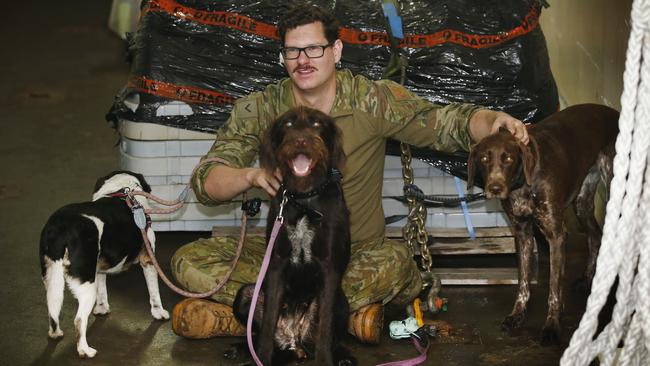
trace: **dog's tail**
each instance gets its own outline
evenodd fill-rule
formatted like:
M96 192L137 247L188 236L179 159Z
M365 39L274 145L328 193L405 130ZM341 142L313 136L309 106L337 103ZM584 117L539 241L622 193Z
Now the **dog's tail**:
M68 259L66 254L68 250L66 240L70 240L70 233L63 232L52 217L42 230L40 242L39 255L43 282L46 292L46 296L48 311L50 318L50 330L51 336L60 329L58 324L59 320L58 318L63 302L65 286L65 269Z
M65 272L63 259L53 261L46 256L42 259L46 262L45 267L45 273L43 277L43 280L46 291L46 296L48 311L50 318L50 322L51 330L55 330L59 328L58 324L59 320L58 318L62 305L64 297L65 279Z
M64 297L65 281L65 262L67 259L65 255L66 247L61 245L56 245L61 239L50 225L46 225L41 234L41 240L39 254L40 259L43 283L46 291L46 298L50 325L48 335L52 338L57 338L63 335L59 323L59 315L61 310ZM62 253L55 253L60 250Z

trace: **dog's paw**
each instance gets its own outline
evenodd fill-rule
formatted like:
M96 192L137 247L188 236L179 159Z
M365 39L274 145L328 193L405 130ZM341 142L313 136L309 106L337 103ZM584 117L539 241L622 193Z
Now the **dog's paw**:
M229 347L224 350L223 355L224 358L230 360L241 359L242 357L245 361L245 363L241 363L240 362L239 366L243 366L248 362L251 366L255 364L251 362L251 355L249 351L247 343L244 341L240 342L232 343Z
M502 323L501 324L501 329L506 332L510 332L520 327L524 321L524 317L525 317L523 313L519 313L517 314L512 314L506 317Z
M64 335L63 331L60 328L55 330L50 329L48 332L48 337L52 339L59 339L63 337Z
M338 366L356 366L357 364L356 359L352 357L348 358L339 360L336 364Z
M109 313L110 313L110 307L108 303L97 303L94 308L93 310L93 314L96 315L105 315Z
M547 320L547 321L544 327L543 326L540 342L543 346L547 346L556 345L560 343L560 335L561 331L560 329L559 322L555 322L551 320Z
M91 347L87 346L86 347L78 346L77 349L78 353L81 358L92 358L96 355L97 351Z
M223 352L223 356L225 359L232 360L237 359L239 356L239 351L237 347L235 346L233 346L228 348Z
M154 318L158 320L166 320L170 318L168 311L167 311L161 307L152 307L151 309L151 313Z

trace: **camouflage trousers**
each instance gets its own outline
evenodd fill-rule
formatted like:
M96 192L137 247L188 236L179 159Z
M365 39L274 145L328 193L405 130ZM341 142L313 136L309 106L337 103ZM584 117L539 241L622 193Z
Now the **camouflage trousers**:
M371 303L379 302L384 303L407 304L419 294L422 284L419 271L405 244L384 238L353 244L350 262L343 278L342 286L350 305L350 309L354 310ZM237 247L239 237L213 237L196 241L185 245L176 251L171 260L172 273L180 285L190 291L197 292L209 291L220 281L229 269ZM242 285L255 283L265 253L266 245L264 237L247 237L241 256L226 285L211 298L223 304L232 305L237 292Z

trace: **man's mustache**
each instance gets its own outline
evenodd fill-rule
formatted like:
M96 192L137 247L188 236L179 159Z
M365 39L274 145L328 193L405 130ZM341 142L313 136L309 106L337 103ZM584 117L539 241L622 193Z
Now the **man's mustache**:
M318 70L314 67L309 65L304 65L306 66L298 66L295 68L294 68L293 72L312 70Z

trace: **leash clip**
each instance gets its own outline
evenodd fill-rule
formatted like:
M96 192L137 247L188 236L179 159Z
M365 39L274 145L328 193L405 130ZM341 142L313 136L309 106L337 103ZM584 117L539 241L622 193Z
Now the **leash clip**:
M186 185L184 189L181 191L177 200L180 202L185 202L186 199L188 195L190 188L190 187Z
M131 209L133 214L134 221L137 227L142 230L146 228L148 221L147 216L143 207L138 200L136 200L128 187L124 187L124 193L126 196L127 203Z
M283 215L283 211L285 206L288 201L288 198L286 194L286 189L285 189L282 194L283 196L280 206L278 214L276 218L276 221L280 221L280 223L283 223L284 219Z
M137 200L133 199L133 203L132 210L135 223L141 230L145 229L147 225L147 218L144 209L140 203Z

